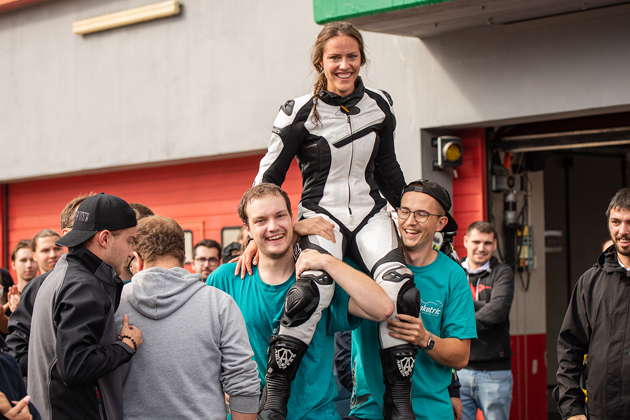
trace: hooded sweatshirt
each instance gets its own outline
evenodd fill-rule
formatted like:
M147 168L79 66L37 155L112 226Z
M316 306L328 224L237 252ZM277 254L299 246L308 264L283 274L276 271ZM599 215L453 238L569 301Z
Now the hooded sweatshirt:
M130 323L142 331L143 343L123 370L124 419L162 419L185 418L226 419L224 392L231 396L230 405L234 412L257 413L259 396L259 380L243 317L234 300L224 292L200 282L200 274L191 274L183 268L166 269L154 267L140 272L123 289L121 303L116 315L117 327L121 328L123 315L129 315Z

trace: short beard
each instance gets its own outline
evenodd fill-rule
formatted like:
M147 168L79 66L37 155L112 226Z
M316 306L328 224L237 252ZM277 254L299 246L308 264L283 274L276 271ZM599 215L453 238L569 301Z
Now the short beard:
M261 247L259 247L261 254L272 260L279 260L285 257L286 257L287 253L289 253L293 250L291 250L291 246L288 246L286 250L282 252L278 253L272 253Z
M617 245L619 239L616 238L612 233L610 229L610 226L608 226L608 230L610 239L613 241L613 245L615 250L617 254L625 256L630 256L630 249L629 247L627 251L621 251ZM627 239L629 238L625 238L623 239Z
M630 256L630 248L626 250L621 250L617 247L617 243L616 241L612 241L614 242L614 246L617 253L624 256Z

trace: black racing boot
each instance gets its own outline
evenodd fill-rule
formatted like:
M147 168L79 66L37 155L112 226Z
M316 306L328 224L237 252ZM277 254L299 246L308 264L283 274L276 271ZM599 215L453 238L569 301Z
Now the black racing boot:
M411 399L412 378L415 364L415 360L418 350L415 346L408 344L379 350L383 371L383 379L385 386L385 391L383 399L383 415L385 420L415 420Z
M302 359L309 346L300 340L290 336L284 335L279 335L270 337L270 346L268 352L268 365L266 375L266 384L261 397L257 419L260 420L285 420L287 412L287 404L290 394L291 381L295 378L298 369Z

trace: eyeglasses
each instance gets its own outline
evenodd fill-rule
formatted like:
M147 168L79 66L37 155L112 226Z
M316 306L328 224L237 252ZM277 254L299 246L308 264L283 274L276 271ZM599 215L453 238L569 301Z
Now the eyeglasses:
M133 257L129 260L129 262L125 267L126 270L133 275L134 274L132 270L131 269L132 264L135 259L135 256L131 256Z
M210 264L218 264L219 260L219 259L215 257L210 257L212 258L195 258L194 260L202 264L202 265L206 263L206 262Z
M415 220L420 223L424 223L428 220L429 216L445 217L444 215L436 214L432 214L422 210L412 211L406 208L402 207L396 209L397 213L400 218L404 220L408 219L412 212Z

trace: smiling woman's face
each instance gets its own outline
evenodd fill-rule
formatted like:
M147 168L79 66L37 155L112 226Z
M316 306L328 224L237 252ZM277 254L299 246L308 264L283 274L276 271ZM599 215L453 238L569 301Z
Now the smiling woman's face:
M355 38L344 35L338 35L328 40L325 45L322 60L320 64L324 71L327 81L327 90L343 97L352 93L355 88L355 83L361 67L361 56L359 44Z

